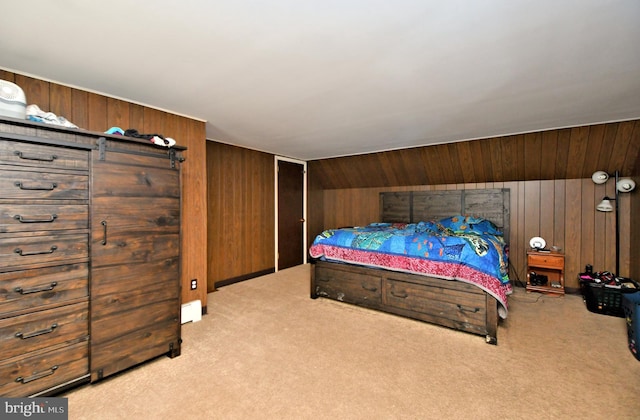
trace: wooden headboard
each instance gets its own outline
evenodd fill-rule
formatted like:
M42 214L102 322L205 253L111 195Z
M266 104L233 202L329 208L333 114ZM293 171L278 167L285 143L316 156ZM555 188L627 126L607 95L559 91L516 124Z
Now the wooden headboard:
M468 190L420 191L396 192L380 192L380 221L385 222L395 222L416 223L420 221L436 220L458 214L485 218L493 223L504 232L504 241L509 242L510 202L510 189L472 189Z

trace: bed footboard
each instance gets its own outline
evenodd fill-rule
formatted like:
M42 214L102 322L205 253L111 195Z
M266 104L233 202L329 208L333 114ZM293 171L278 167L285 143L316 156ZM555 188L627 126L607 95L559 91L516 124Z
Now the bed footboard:
M312 263L310 293L311 298L323 297L430 323L474 334L485 336L486 343L497 345L498 304L496 299L476 286L461 282L437 279L426 276L322 261Z

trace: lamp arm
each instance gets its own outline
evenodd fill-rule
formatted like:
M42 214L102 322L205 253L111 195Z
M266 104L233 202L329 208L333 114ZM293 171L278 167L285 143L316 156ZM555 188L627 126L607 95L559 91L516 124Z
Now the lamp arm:
M617 169L615 172L615 246L616 262L615 275L616 277L620 275L620 243L619 220L619 192L618 190L619 172Z

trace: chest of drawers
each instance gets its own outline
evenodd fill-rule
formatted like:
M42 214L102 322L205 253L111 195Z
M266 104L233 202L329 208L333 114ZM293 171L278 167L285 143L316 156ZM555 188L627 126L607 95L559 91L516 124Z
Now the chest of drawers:
M0 389L3 396L19 396L32 395L74 381L80 381L88 377L89 303L89 255L88 244L89 222L89 151L80 149L0 139L0 285ZM66 353L86 356L73 363L64 363Z
M95 381L163 354L174 357L180 354L180 148L168 149L138 140L50 127L28 122L7 122L0 119L0 397L18 397L51 395L76 384Z

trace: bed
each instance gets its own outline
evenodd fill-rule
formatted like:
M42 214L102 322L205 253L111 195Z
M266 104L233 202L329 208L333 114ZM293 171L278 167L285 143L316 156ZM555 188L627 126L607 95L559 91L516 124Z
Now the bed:
M487 343L497 344L497 329L499 320L508 317L508 296L512 291L508 276L508 245L505 240L509 238L510 200L508 189L477 189L471 190L385 192L380 194L380 221L366 226L329 229L317 236L309 250L312 259L311 282L311 299L322 297L423 321L461 331L484 336Z

